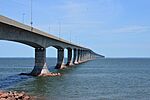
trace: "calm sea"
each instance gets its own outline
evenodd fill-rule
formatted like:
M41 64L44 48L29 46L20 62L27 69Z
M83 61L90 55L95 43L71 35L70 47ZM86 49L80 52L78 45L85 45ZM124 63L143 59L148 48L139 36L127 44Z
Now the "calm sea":
M141 59L127 59L129 58L115 59L109 58L103 59L99 59L80 64L81 65L76 65L66 69L58 71L59 72L63 74L63 76L59 77L41 77L21 76L17 74L24 72L29 72L33 69L34 63L34 59L30 58L0 58L0 90L10 90L25 91L32 95L40 97L44 100L150 100L150 59L143 58ZM47 65L49 66L49 70L54 71L53 69L56 63L56 59L52 58L48 58L50 59L47 59Z

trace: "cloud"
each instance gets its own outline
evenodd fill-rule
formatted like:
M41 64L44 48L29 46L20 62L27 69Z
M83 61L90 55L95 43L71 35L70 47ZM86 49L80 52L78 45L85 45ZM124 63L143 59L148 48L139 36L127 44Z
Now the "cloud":
M114 0L98 0L94 1L90 0L67 0L61 7L65 13L67 15L65 15L68 21L80 22L81 24L81 22L90 21L98 21L102 22L110 20L114 18L119 15L122 11L122 10L121 6L119 2L115 2Z
M100 33L111 34L117 34L121 33L119 34L124 33L144 33L148 32L146 33L150 32L150 26L138 25L129 25L127 26L115 28L111 29L113 28L109 29L105 30L107 29L100 30Z
M142 26L138 25L140 26L129 26L116 29L111 32L115 33L136 33L149 32L150 30L150 26Z
M70 15L77 15L83 11L84 11L84 7L85 5L80 3L80 4L76 2L70 1L68 1L65 6L65 7Z

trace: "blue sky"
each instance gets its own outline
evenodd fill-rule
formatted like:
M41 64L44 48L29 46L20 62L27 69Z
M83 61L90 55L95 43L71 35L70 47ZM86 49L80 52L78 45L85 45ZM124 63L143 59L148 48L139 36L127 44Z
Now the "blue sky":
M60 37L70 41L70 33L71 35L71 41L73 42L90 48L96 52L104 55L107 57L150 57L150 38L149 40L150 34L150 19L149 21L150 15L150 0L33 0L33 26L39 29L52 34L58 36L59 30L59 23L61 23L61 32ZM21 22L23 22L29 26L30 20L30 0L0 0L0 14ZM21 44L12 42L4 41L0 41L0 49L1 47L0 57L34 57L34 49L28 46ZM48 48L47 52L48 56L56 56L55 48Z

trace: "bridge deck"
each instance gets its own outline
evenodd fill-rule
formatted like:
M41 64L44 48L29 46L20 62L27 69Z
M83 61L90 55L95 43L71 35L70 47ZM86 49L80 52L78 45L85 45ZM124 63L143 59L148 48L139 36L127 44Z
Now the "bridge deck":
M11 19L4 16L0 15L0 22L5 24L13 26L27 31L31 31L35 34L41 35L49 38L63 43L70 45L75 46L79 48L87 49L89 49L82 46L79 46L79 45L71 43L70 42L65 40L61 38L59 38L55 36L42 31L35 28L21 23Z

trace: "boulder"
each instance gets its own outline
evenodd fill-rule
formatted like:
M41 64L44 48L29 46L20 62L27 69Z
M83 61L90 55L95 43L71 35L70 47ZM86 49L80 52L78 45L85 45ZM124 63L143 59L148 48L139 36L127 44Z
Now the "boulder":
M28 95L24 92L19 92L13 91L15 92L10 91L8 92L0 91L0 100L34 100L34 98Z

